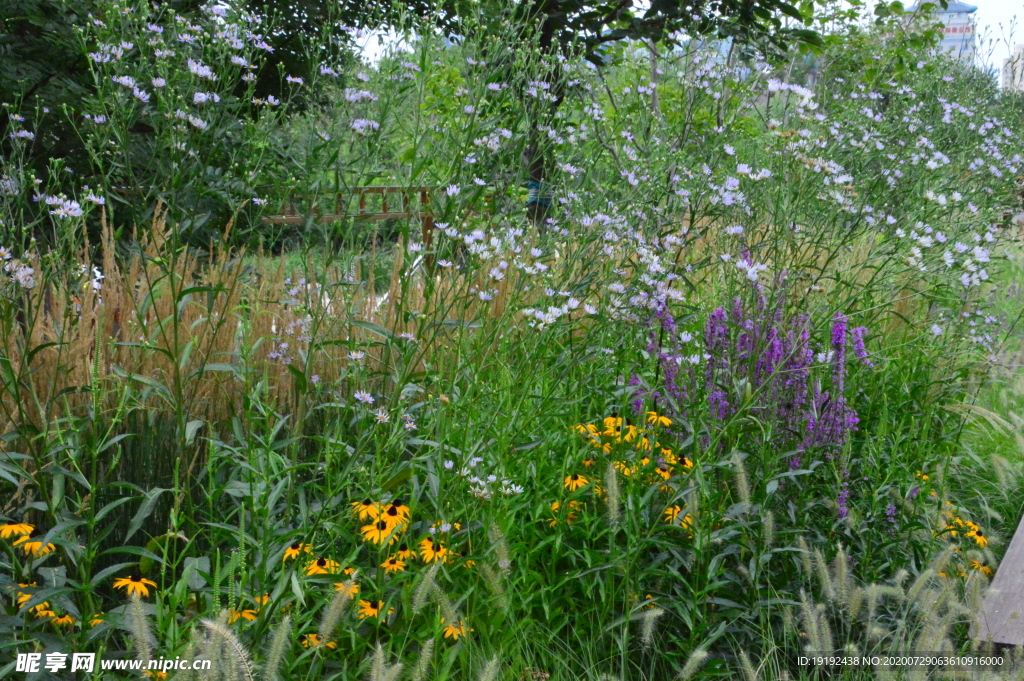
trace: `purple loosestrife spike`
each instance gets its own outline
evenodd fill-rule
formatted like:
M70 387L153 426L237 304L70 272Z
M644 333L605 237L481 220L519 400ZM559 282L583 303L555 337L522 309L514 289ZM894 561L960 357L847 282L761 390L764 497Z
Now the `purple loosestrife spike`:
M729 415L729 404L725 393L717 387L716 381L719 377L715 374L728 375L729 369L728 349L729 349L728 329L725 309L719 306L709 317L706 325L704 343L707 352L710 356L707 362L705 376L710 409L712 418L722 420Z
M846 518L850 509L848 504L850 495L849 484L849 472L847 469L843 469L842 474L843 481L841 485L841 490L837 499L837 506L839 518Z
M638 388L635 393L635 397L631 404L635 415L639 415L643 410L645 388L641 387L642 383L640 377L634 373L628 381L628 385L634 387Z
M853 341L853 349L856 356L868 367L874 368L874 363L869 359L865 344L865 335L868 330L866 327L856 327L850 331Z

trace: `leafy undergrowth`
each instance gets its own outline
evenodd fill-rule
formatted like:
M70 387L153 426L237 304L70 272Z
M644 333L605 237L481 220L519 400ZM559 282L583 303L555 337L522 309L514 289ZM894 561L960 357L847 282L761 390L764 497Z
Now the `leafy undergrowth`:
M775 65L692 43L678 52L618 54L600 71L569 59L556 69L538 52L501 52L509 26L485 23L459 46L421 39L411 55L389 54L377 64L324 65L322 81L294 85L321 98L273 103L250 89L261 40L238 12L212 9L191 20L149 9L126 12L112 6L83 32L98 86L80 113L102 187L66 189L33 177L25 159L44 120L14 115L0 196L5 243L0 312L0 579L3 674L17 667L16 655L96 652L104 659L209 659L212 670L139 670L158 678L529 679L811 678L799 656L832 650L861 654L974 650L969 624L1021 513L1022 401L1014 227L1022 166L1017 101L964 65L933 56L907 70L907 47L887 35L847 25L841 47L822 54L815 82L784 78L803 57ZM390 173L389 182L431 186L432 235L405 224L318 223L317 208L338 201L336 189ZM122 143L144 118L151 129L153 184L137 193L119 191L134 157ZM526 208L514 172L524 155L545 154L558 187L532 184ZM261 223L299 192L306 225L284 236ZM206 187L232 208L219 218L193 195Z

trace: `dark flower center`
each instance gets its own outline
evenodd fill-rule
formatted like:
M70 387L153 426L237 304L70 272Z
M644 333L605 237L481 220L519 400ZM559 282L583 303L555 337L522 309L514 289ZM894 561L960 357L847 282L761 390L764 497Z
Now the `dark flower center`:
M386 530L388 526L386 522L387 521L381 520L376 525L378 530L382 531Z
M398 509L393 505L387 509L386 514L390 516L394 517L399 515Z
M321 558L317 560L317 566L322 568L326 566L327 562L326 558Z
M300 545L299 543L295 543L291 545L290 549L294 551L298 551L300 549Z
M365 499L362 503L362 505L368 507L372 506L372 504L371 500L367 499Z
M130 575L129 579L134 582L141 582L142 580L141 576L135 575Z

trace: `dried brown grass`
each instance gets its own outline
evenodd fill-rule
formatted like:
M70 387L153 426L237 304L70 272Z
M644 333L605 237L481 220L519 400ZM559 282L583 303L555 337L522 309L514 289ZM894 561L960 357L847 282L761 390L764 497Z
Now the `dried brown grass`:
M429 281L422 267L414 271L407 265L402 243L396 244L386 298L375 296L373 252L368 266L357 266L354 274L338 264L310 274L305 285L297 286L285 277L283 260L257 259L258 267L244 266L241 254L214 247L208 255L172 248L163 213L158 209L152 222L135 238L140 247L128 257L119 257L109 225L105 221L99 252L105 278L100 292L87 285L79 290L74 277L46 276L28 293L17 323L0 325L0 345L16 380L5 381L0 398L0 428L44 431L63 417L88 405L111 410L129 384L132 407L167 411L183 423L197 418L212 424L239 414L241 397L258 381L267 387L264 397L279 414L303 414L308 398L294 372L320 377L321 385L331 385L350 368L349 350L363 349L372 378L361 388L386 392L391 374L400 366L407 372L421 371L427 355L436 366L455 354L465 329L459 323L496 321L513 326L512 308L539 298L539 291L524 292L520 278L513 273L500 282L485 282L487 267L471 275L438 270ZM372 329L352 324L368 322L387 330L383 334L420 333L411 351L404 340L385 341ZM271 356L283 341L289 343L290 365ZM473 288L497 290L486 305L471 292ZM499 335L494 333L486 342L497 344Z

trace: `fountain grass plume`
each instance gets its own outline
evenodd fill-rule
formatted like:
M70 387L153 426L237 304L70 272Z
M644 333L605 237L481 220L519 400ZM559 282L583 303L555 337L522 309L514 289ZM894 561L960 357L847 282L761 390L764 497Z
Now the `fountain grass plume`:
M745 681L760 681L760 677L757 671L754 667L746 651L740 650L739 655L740 665L743 675Z
M418 614L428 602L434 590L437 588L435 578L441 564L439 562L434 564L430 570L422 577L420 583L414 592L412 602L412 612L414 615Z
M321 641L325 642L330 639L343 613L345 608L351 600L352 587L354 586L354 580L350 579L344 583L340 590L336 592L328 607L324 612L319 627L318 634Z
M647 610L641 614L641 634L640 639L643 647L648 648L653 644L657 621L667 612L663 608L656 607Z
M277 678L280 665L291 634L291 615L285 615L275 630L261 676L267 681L273 681Z
M396 681L401 673L403 666L400 662L393 665L388 665L385 653L380 642L378 642L374 650L370 671L369 681Z
M618 526L620 518L620 494L618 474L613 462L609 462L605 474L605 482L607 497L607 514L610 525L614 528Z
M151 642L153 638L148 619L143 610L139 593L131 593L128 609L129 616L128 618L132 642L136 653L147 665L152 658Z
M225 653L232 669L236 672L233 676L239 681L255 681L255 672L248 653L232 630L225 624L226 612L222 612L221 617L216 620L202 618L201 623L210 633L211 638L220 643L218 647Z
M499 672L501 668L500 661L499 659L495 657L488 661L482 670L478 681L495 681L498 677Z
M689 656L677 675L674 677L674 681L689 681L705 662L709 656L708 649L701 647L697 647Z
M411 681L422 681L427 677L433 657L435 642L433 638L429 638L423 644L418 655L416 665L413 670Z

